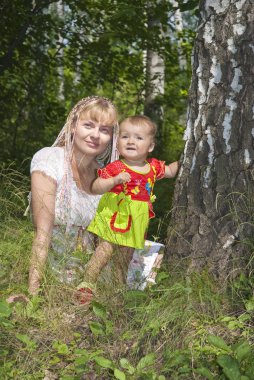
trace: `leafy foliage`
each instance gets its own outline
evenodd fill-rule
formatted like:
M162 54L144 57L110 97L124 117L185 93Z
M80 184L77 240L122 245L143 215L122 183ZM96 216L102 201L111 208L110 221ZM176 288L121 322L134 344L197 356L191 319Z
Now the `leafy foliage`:
M162 268L157 275L157 285L142 291L129 291L123 287L116 290L112 284L99 283L99 294L88 309L74 303L73 287L60 285L49 273L45 274L43 292L26 303L9 304L6 300L12 293L27 293L27 276L33 232L32 224L22 216L27 203L26 199L30 180L20 172L28 171L29 157L40 147L51 144L64 122L68 110L79 98L95 93L111 97L116 103L122 116L143 111L145 82L143 52L148 48L157 51L164 57L166 66L166 86L164 96L159 99L164 108L164 120L155 154L168 161L178 159L181 151L188 86L191 73L190 58L194 32L186 27L182 33L182 45L188 64L185 73L179 69L176 40L167 19L175 12L169 1L129 1L67 0L61 8L61 2L46 0L14 2L2 1L0 75L1 92L0 96L1 134L1 158L4 162L0 177L0 238L0 286L3 296L0 302L1 347L0 352L0 377L4 379L20 378L24 380L54 378L63 380L91 378L127 380L203 379L234 380L252 380L254 371L253 332L253 278L242 273L224 288L212 280L206 271L197 274L185 275L183 262L172 262L170 268ZM164 182L155 190L160 196L155 208L159 218L169 205L174 184L173 180L169 185ZM161 239L168 224L167 215L164 220L155 220L150 232L157 239ZM187 12L186 23L191 24L197 1L178 1L180 9ZM147 16L152 16L161 23L164 34L162 38L157 38L160 32L156 23L147 29ZM240 212L247 212L242 206ZM162 231L158 231L158 221Z
M185 92L188 85L190 72L177 82L177 60L175 42L171 38L168 26L168 15L173 12L170 2L158 0L150 3L145 0L128 2L107 0L103 2L95 0L83 1L68 0L63 3L50 0L41 0L35 3L31 1L20 2L16 0L10 2L5 1L2 5L1 33L0 40L2 48L0 59L0 82L2 90L0 95L1 138L1 159L5 161L21 161L29 157L42 146L51 145L63 123L70 108L78 99L94 93L106 95L115 101L122 115L143 112L145 80L143 61L143 51L148 48L160 52L168 62L168 76L175 78L171 85L169 79L164 102L171 115L175 115L171 122L165 121L167 133L178 134L172 126L184 111L185 103L179 108L176 96L180 99L182 95L180 89L183 84ZM162 37L158 38L158 26L147 27L147 11L160 22L165 31ZM193 37L186 34L186 45L192 45ZM171 74L171 67L175 67L175 72ZM181 141L181 132L176 139ZM168 100L174 98L175 105ZM190 60L190 50L187 54Z

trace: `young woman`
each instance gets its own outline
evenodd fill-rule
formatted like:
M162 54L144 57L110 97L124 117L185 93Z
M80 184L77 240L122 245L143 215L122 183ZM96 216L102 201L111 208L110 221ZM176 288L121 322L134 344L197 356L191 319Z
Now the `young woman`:
M51 267L61 281L72 281L79 271L83 270L81 261L72 255L78 245L84 250L88 248L90 239L86 229L94 216L99 202L100 196L91 193L91 185L96 177L96 172L99 167L110 161L110 159L114 160L116 127L118 118L116 109L109 99L97 96L92 96L80 100L71 111L64 126L52 147L43 148L34 155L31 164L31 208L35 231L32 250L32 256L29 275L29 291L33 296L39 289L47 258Z

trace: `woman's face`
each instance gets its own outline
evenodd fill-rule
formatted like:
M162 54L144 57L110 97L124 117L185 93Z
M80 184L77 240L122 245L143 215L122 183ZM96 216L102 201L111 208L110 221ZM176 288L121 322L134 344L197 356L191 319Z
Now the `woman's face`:
M86 117L82 117L77 124L74 140L74 151L83 155L86 155L91 157L95 157L99 155L104 152L111 140L113 135L113 129L112 125L107 125L107 120L102 118L98 121L91 119L87 115Z

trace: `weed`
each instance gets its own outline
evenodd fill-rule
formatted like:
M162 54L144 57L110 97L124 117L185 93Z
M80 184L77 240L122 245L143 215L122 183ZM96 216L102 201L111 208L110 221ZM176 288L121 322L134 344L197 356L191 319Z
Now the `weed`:
M28 304L20 302L10 305L5 300L12 293L26 293L29 262L33 231L32 223L22 217L26 202L26 179L13 172L9 174L5 171L1 178L1 185L6 187L1 189L1 196L0 251L1 264L0 269L0 286L2 293L0 312L1 343L0 348L0 379L46 379L73 380L93 379L106 380L114 379L123 380L172 380L183 379L252 380L254 371L253 342L253 280L250 271L241 274L228 284L230 291L213 280L207 272L188 274L178 265L162 266L157 275L156 284L142 291L128 289L109 282L106 274L99 282L97 296L88 308L73 303L73 286L57 282L50 271L45 272L42 291L37 297L30 297Z

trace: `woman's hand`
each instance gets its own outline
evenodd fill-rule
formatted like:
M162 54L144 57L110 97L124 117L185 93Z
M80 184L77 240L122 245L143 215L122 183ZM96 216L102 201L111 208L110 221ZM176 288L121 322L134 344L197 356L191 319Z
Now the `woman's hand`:
M11 303L20 302L28 303L29 302L29 298L26 295L22 294L15 294L13 295L8 297L6 300L7 303Z

